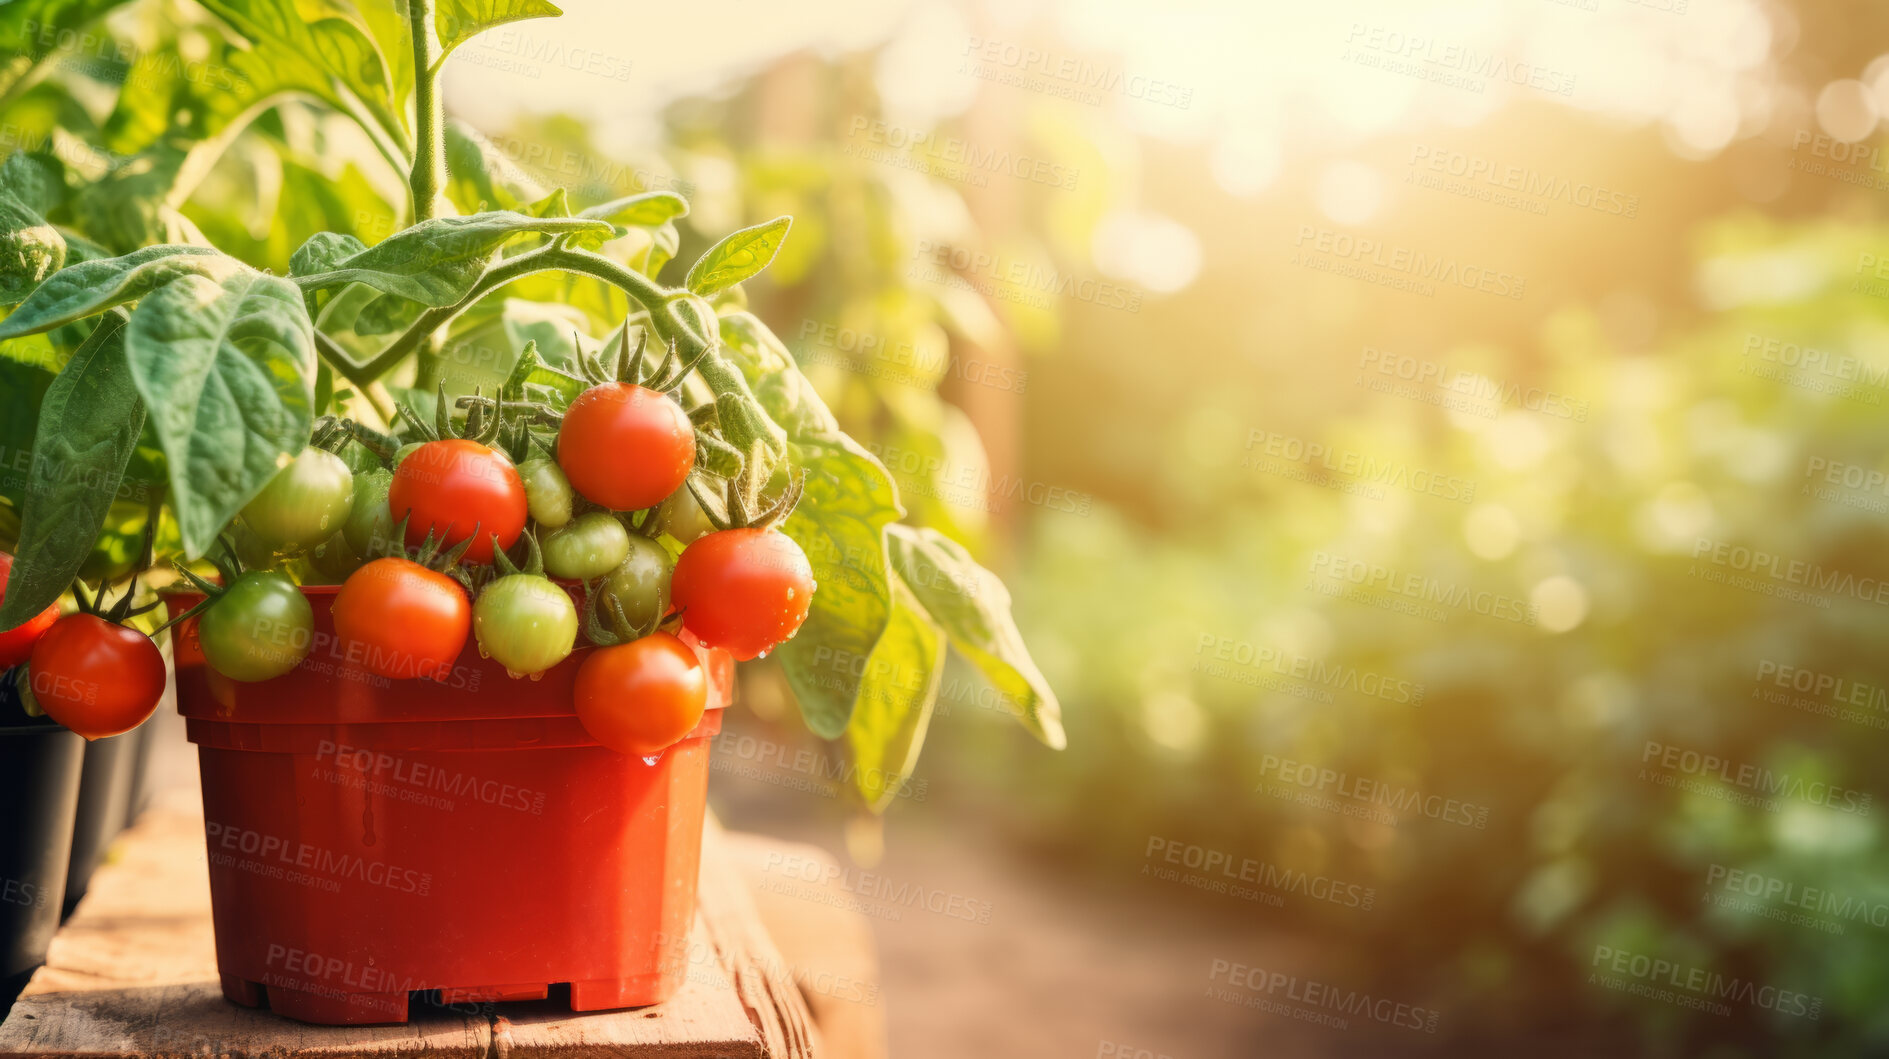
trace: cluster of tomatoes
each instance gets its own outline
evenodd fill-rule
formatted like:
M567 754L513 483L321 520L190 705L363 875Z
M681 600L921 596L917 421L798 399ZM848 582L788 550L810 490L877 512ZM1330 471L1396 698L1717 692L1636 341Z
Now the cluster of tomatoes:
M311 444L246 504L222 562L220 585L186 573L208 597L191 612L207 664L228 679L254 682L283 676L303 661L313 645L313 612L306 593L280 564L286 556L304 580L340 581L331 610L336 639L348 658L379 677L445 680L471 639L514 677L537 677L576 652L580 627L592 643L575 677L575 712L595 740L620 752L646 757L674 744L697 725L707 702L707 674L678 631L742 660L760 657L800 629L815 589L810 563L798 545L767 523L716 528L685 484L697 460L694 428L680 404L667 394L635 383L605 381L586 389L561 413L549 456L519 460L488 443L492 435L434 437L401 446L386 466L357 469L321 444ZM41 659L65 623L95 615L74 615L42 631L29 667L40 707L88 738L136 726L156 703L107 722L39 687L55 665ZM142 632L109 626L142 642L156 666L156 693L163 689L163 662ZM126 688L128 670L117 667L103 683ZM26 625L4 636L35 637Z

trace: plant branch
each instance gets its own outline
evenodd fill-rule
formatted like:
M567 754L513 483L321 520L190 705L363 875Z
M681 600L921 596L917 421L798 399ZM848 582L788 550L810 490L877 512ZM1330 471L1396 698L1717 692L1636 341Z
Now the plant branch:
M317 329L314 334L318 356L355 387L385 421L391 422L396 414L391 398L377 380L377 376L369 373L364 365L359 364L331 338Z
M413 163L410 174L413 219L415 223L435 217L437 200L445 183L443 109L439 95L437 57L438 47L433 25L434 0L408 0L415 77L414 94L415 113Z
M494 291L518 279L550 270L588 275L617 287L648 311L659 338L680 345L682 361L698 360L697 369L716 391L746 392L745 381L737 370L716 356L702 354L713 344L711 338L700 334L678 309L687 291L666 289L646 277L602 255L555 243L511 257L489 271L457 303L426 309L404 332L368 361L358 361L326 336L317 331L318 352L343 376L360 387L381 377L468 309Z

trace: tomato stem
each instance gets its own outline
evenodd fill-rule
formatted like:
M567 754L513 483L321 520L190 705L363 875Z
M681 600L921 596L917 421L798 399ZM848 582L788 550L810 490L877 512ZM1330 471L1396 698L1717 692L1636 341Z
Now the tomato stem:
M434 33L434 0L408 0L414 75L415 135L410 184L414 223L434 218L436 214L438 198L445 183L443 107L439 95L438 43Z

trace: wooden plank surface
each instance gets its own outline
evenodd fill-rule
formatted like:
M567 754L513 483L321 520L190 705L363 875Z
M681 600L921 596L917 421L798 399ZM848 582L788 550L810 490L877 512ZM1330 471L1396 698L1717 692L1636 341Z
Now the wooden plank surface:
M192 790L172 791L120 839L76 913L57 936L47 960L0 1029L0 1057L279 1055L497 1057L559 1059L628 1054L696 1059L812 1059L819 1053L811 1016L724 851L725 837L712 825L706 834L697 926L688 942L690 972L681 994L664 1005L628 1011L574 1014L550 1001L489 1005L466 1015L417 1007L406 1025L331 1027L311 1026L226 1002L217 984L201 816Z
M169 803L153 808L119 838L108 863L97 872L80 907L54 939L46 966L36 973L0 1030L0 1056L188 1056L240 1054L387 1056L420 1055L484 1059L491 1035L487 1018L419 1012L410 1024L372 1027L314 1027L230 1003L222 997L215 966L202 818Z
M771 941L805 1001L819 1032L823 1055L830 1059L885 1059L888 1053L885 1003L879 988L879 972L872 928L855 895L847 891L841 866L822 848L730 831L719 849L740 875Z

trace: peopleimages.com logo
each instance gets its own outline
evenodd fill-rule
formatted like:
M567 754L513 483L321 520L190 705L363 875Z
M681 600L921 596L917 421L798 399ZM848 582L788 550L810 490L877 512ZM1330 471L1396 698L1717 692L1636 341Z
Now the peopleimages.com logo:
M1779 809L1773 799L1782 796L1856 815L1866 815L1871 811L1873 795L1767 767L1649 739L1643 746L1642 766L1651 766L1654 772L1642 767L1642 779L1656 779L1661 772L1667 777L1714 780L1747 793L1751 802L1775 812Z

